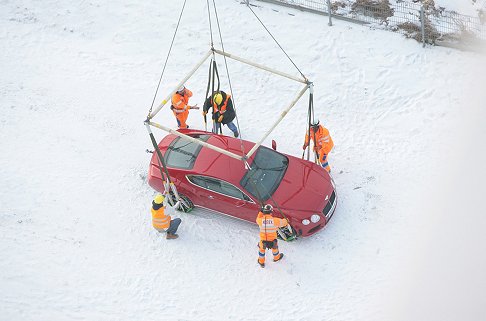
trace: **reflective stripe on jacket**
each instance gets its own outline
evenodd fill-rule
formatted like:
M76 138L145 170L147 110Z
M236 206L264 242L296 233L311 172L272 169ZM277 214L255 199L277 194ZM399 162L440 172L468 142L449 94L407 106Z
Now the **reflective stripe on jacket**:
M155 229L160 230L164 230L170 227L171 216L169 215L165 215L165 211L163 206L157 210L152 209L151 207L152 219L152 224Z
M283 227L287 225L287 220L274 217L270 214L264 214L261 212L259 212L256 221L260 228L260 239L263 241L274 241L277 237L277 228Z

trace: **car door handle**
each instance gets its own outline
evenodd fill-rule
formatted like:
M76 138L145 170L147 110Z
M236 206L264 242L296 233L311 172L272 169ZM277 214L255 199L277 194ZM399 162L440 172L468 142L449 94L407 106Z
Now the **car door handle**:
M245 205L246 203L243 201L239 201L235 203L236 207L241 207Z
M214 199L214 197L210 195L207 197L210 199Z

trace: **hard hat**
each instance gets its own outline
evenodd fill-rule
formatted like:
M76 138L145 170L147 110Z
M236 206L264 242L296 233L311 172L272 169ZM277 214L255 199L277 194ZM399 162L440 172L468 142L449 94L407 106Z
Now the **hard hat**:
M266 204L263 208L263 212L264 214L268 214L272 213L273 209L273 206L269 204Z
M213 99L216 104L219 105L222 103L223 99L223 97L221 93L216 93L218 94L215 94Z
M182 85L178 88L177 92L183 92L185 88L185 87L186 86Z
M154 198L154 203L157 204L162 204L165 198L164 197L162 194L158 193Z

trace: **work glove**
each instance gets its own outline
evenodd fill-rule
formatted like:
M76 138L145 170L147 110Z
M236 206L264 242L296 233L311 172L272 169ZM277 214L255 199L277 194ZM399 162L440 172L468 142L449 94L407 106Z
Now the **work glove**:
M205 116L207 115L208 111L204 110L203 109L202 115Z
M221 123L223 119L223 115L220 115L217 120L220 124Z
M304 150L308 147L307 146L305 143L303 146L303 150Z

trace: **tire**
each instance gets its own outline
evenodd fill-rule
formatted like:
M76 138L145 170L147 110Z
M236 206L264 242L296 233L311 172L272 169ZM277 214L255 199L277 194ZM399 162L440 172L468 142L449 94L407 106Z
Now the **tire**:
M179 194L180 200L179 205L174 209L185 213L188 213L194 209L194 205L192 201L185 195L183 194Z

